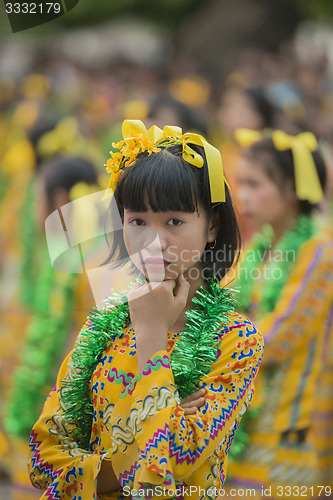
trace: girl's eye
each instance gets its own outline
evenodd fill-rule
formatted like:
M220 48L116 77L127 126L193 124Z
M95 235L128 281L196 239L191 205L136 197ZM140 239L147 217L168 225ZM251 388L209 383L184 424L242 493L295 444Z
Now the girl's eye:
M253 188L257 188L259 184L257 181L251 180L253 181L249 181L248 183L249 187Z
M137 218L129 220L129 225L136 226L142 226L144 225L144 221L142 219Z
M180 226L183 222L181 219L177 218L173 218L168 221L168 225L176 226Z

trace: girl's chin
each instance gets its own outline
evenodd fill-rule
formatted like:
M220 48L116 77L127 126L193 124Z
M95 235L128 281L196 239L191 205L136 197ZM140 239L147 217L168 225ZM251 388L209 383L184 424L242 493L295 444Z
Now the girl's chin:
M180 274L174 271L170 272L164 270L159 272L155 271L156 272L148 271L150 272L144 271L144 275L148 281L153 282L161 282L171 280L176 280Z

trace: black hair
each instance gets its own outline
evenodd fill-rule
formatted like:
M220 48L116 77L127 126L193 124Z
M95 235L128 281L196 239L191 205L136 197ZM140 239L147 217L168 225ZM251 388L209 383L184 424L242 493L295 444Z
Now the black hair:
M184 132L190 131L191 132L195 131L202 135L206 136L207 132L207 125L202 116L200 116L190 107L174 98L169 94L162 94L154 100L150 106L150 110L148 114L148 119L154 120L157 114L164 109L170 109L175 112L178 118L177 122Z
M40 175L42 176L44 184L46 196L50 203L52 203L55 190L59 188L64 188L68 193L72 187L79 182L84 182L91 185L93 184L97 184L97 176L94 165L88 160L82 157L66 157L60 156L44 163L40 170Z
M290 149L282 151L275 148L273 141L271 137L267 137L255 143L244 152L244 156L252 160L259 161L269 178L279 187L282 193L286 182L290 181L294 191L296 193L294 164L292 150ZM319 179L323 192L325 192L327 174L324 161L320 152L317 150L311 153L315 164ZM299 204L299 214L310 215L318 206L318 204L314 204L306 200L298 200Z
M264 89L260 87L254 87L252 88L247 88L244 92L245 95L249 97L251 101L262 118L263 122L263 128L272 128L274 125L275 116L277 111L272 102L271 102Z
M44 119L37 120L37 122L28 133L28 138L32 145L34 149L36 157L36 167L37 171L41 166L43 161L43 155L40 154L37 148L38 143L42 136L47 133L55 129L57 122Z
M227 273L239 256L241 241L236 215L229 190L226 185L226 202L211 204L209 177L207 164L203 148L191 145L204 158L204 164L202 168L197 168L186 162L182 156L182 149L180 145L163 148L160 152L150 154L144 153L138 156L134 164L130 167L125 169L117 184L114 195L122 222L125 208L135 211L145 211L149 207L155 212L177 211L192 212L198 211L200 205L204 207L208 219L215 216L219 218L219 229L214 250L208 243L201 258L201 266L204 279L208 279L215 276L220 279ZM112 262L115 258L124 259L128 257L121 231L114 235L109 256L106 262Z

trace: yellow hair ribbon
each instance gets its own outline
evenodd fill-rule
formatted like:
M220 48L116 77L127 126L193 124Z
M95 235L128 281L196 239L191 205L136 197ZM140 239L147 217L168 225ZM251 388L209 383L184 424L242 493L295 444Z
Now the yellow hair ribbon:
M315 204L320 202L325 197L322 189L314 160L311 153L318 149L317 141L314 135L310 132L301 133L296 136L290 136L282 131L275 131L271 134L274 145L278 150L283 151L291 149L293 156L295 175L296 194L300 200L307 200L311 203Z
M313 204L317 204L324 198L324 194L320 182L316 166L311 152L318 150L318 144L314 135L310 132L304 132L292 137L280 129L272 132L271 136L275 148L280 151L292 150L296 192L298 199L303 200L307 200ZM249 147L266 136L260 132L248 129L237 129L234 134L237 141L242 147Z
M149 154L160 151L161 147L169 147L176 144L182 144L182 155L184 160L198 168L202 167L204 163L204 158L189 145L197 145L203 147L206 156L209 175L211 198L212 203L225 202L225 180L221 156L219 151L205 140L200 134L190 133L183 134L181 128L174 126L165 126L162 131L158 126L153 126L148 130L140 120L125 120L122 127L123 141L112 145L119 149L121 153L111 153L111 157L106 164L107 169L111 174L109 185L113 192L124 166L130 166L138 154L147 150Z
M234 136L236 140L242 147L246 148L257 142L263 138L263 134L260 132L255 130L244 128L240 128L236 130L235 129Z
M182 156L187 162L199 168L203 166L204 162L203 157L192 149L189 144L197 145L203 147L205 153L209 175L211 198L212 203L225 202L225 185L226 181L224 175L222 160L220 152L200 135L195 133L188 133L182 134L182 130L178 127L171 127L165 126L163 132L167 139L170 138L174 138L182 144Z
M75 117L67 116L59 121L54 129L42 135L37 144L37 152L44 158L48 158L58 153L61 154L79 154L85 149L85 143L83 138L80 133L78 122Z

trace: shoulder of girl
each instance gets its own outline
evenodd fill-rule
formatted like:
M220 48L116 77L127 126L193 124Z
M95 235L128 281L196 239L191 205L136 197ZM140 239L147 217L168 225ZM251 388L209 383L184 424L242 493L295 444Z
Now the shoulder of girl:
M220 334L224 337L225 335L229 336L249 338L251 336L257 336L261 339L261 334L252 321L244 315L238 312L228 313L228 322L221 326Z
M254 323L242 314L236 312L229 314L229 322L221 327L220 334L220 339L221 343L219 347L220 356L218 362L224 362L227 356L234 361L229 363L240 363L245 366L257 366L263 356L264 346L264 340L262 334L256 327Z
M300 252L297 261L303 261L303 264L306 259L314 259L316 256L318 260L333 263L333 234L328 234L322 231L311 238L304 243L300 249Z

